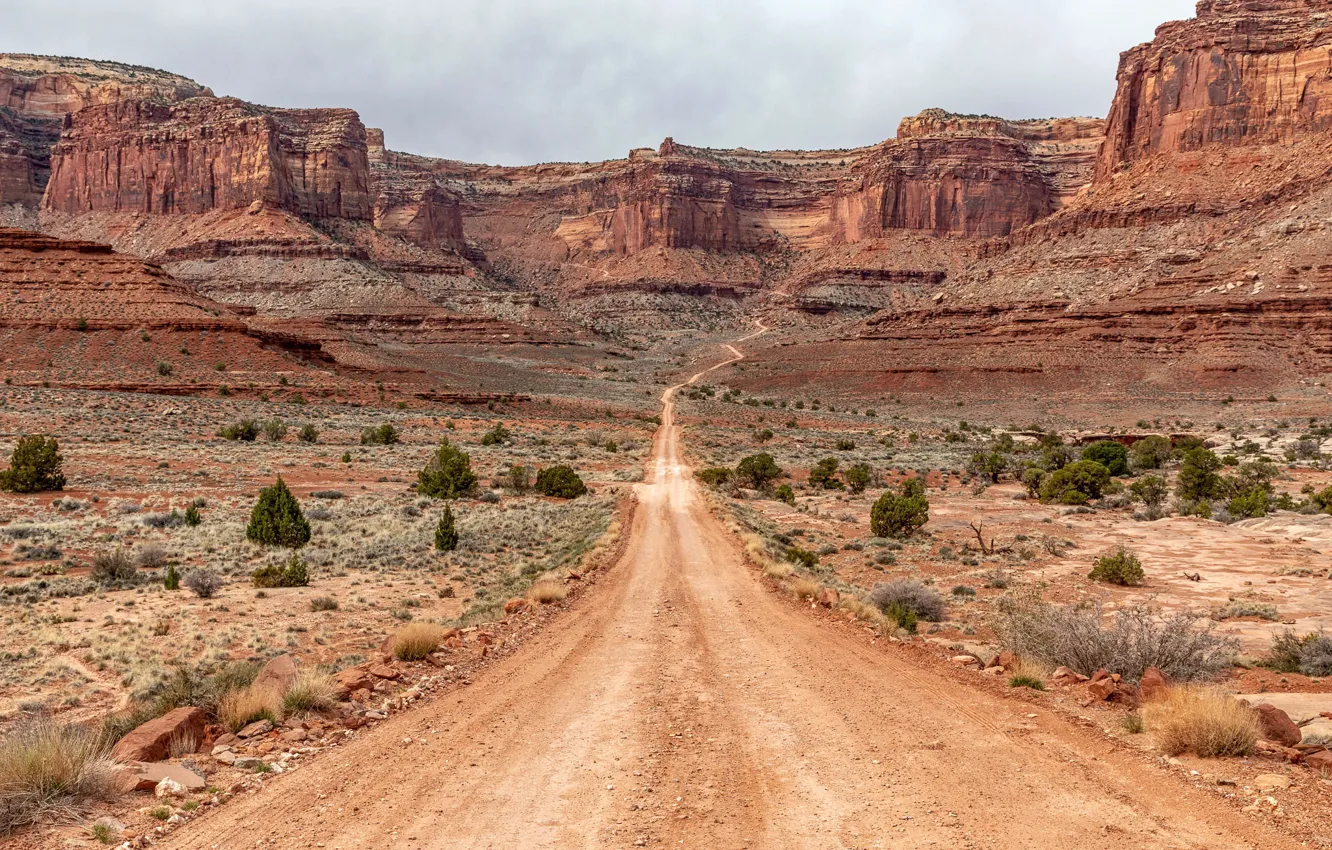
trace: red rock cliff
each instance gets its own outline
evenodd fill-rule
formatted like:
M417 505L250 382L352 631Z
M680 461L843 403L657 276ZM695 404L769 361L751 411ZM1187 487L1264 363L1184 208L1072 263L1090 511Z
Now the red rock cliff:
M371 192L374 199L373 219L376 229L424 248L439 248L460 251L466 249L461 207L458 196L442 187L428 171L413 167L411 162L386 149L382 129L367 129Z
M175 105L144 101L123 101L87 108L75 113L52 153L51 178L44 199L45 209L72 214L91 212L197 213L246 208L257 202L312 218L372 219L365 129L355 111L343 109L282 110L256 106L233 98L195 98Z
M1332 127L1332 0L1204 0L1198 4L1196 19L1165 24L1158 29L1154 40L1122 54L1118 75L1118 88L1108 120L1107 138L1097 162L1096 181L1105 181L1121 166L1160 153L1195 150L1211 144L1239 145L1285 141L1300 133L1325 131Z

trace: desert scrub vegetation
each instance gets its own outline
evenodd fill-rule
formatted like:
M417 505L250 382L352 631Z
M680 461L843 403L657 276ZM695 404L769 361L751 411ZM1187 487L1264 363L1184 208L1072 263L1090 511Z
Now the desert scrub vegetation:
M93 557L90 573L91 580L103 588L117 588L132 587L138 583L140 575L137 565L127 552L122 548L100 552Z
M17 493L31 493L63 490L65 479L62 470L63 461L56 439L40 435L27 435L19 440L12 453L9 468L0 472L0 490Z
M928 522L929 514L929 503L925 495L924 482L918 478L911 478L902 483L899 493L886 492L878 498L871 509L871 531L877 538L908 538Z
M441 552L450 552L458 549L459 537L456 527L454 515L450 507L446 504L442 512L434 533L434 543L435 549Z
M405 661L415 661L424 659L439 648L445 639L446 630L437 624L420 622L406 624L394 634L391 644L393 657Z
M1123 586L1136 586L1143 582L1145 574L1140 561L1135 554L1122 546L1097 558L1089 575L1090 580Z
M557 579L551 578L542 578L533 583L528 592L528 598L540 604L548 604L565 599L568 593L566 585Z
M1042 602L1038 591L1028 590L1001 598L992 624L1001 645L1020 656L1051 666L1065 666L1087 677L1102 669L1115 672L1136 683L1148 667L1156 667L1172 680L1185 682L1210 678L1231 662L1238 647L1234 639L1216 632L1214 623L1204 615L1190 610L1165 612L1146 602L1124 607L1107 616L1100 602L1064 606Z
M558 465L540 470L537 474L534 489L539 494L551 497L565 499L575 499L585 495L588 491L586 486L581 477L570 467L566 465Z
M1299 673L1312 677L1332 676L1332 637L1321 631L1300 635L1288 629L1274 637L1270 652L1263 662L1265 666L1282 673Z
M298 553L293 552L285 564L272 563L256 569L251 575L251 584L257 588L291 588L309 586L308 566Z
M418 475L417 492L428 497L438 499L459 499L474 492L477 482L477 477L472 470L470 455L454 445L446 438L432 455Z
M219 700L217 714L220 723L230 731L235 733L254 721L266 719L274 723L279 723L283 719L284 695L276 688L260 686L252 683L244 687L232 689L224 693Z
M300 713L325 711L331 709L335 704L335 685L331 676L316 670L302 670L283 695L283 710L285 717Z
M1146 704L1142 711L1144 725L1153 735L1160 749L1168 755L1175 756L1190 752L1204 758L1250 755L1257 741L1259 733L1256 713L1231 696L1209 687L1197 685L1171 687L1165 695Z
M384 446L398 444L401 438L398 430L390 423L384 423L378 426L368 426L362 430L360 437L360 444L366 446Z
M933 588L915 579L896 579L891 581L878 583L870 591L868 597L870 603L900 627L913 632L918 621L939 622L944 619L946 607L943 597Z
M76 815L87 803L112 798L114 791L113 765L108 758L109 742L97 729L62 723L48 716L39 716L14 726L0 745L0 834L48 817L68 817Z
M295 498L279 475L275 484L261 491L246 530L246 539L264 545L298 548L308 543L311 536L311 529Z

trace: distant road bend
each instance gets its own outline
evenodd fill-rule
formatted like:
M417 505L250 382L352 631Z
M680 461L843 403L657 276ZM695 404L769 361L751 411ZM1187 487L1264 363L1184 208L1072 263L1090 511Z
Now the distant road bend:
M683 458L673 414L676 387L666 391L650 469L622 560L546 631L477 677L471 686L395 717L250 796L236 800L165 838L157 846L173 850L225 848L412 848L416 850L513 850L565 848L946 848L1285 850L1296 843L1049 713L968 688L876 649L850 629L818 620L763 589L732 538L705 507ZM740 339L716 368L742 358Z

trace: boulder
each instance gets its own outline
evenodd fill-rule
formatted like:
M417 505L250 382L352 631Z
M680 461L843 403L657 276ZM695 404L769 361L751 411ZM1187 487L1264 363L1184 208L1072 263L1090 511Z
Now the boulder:
M998 666L1004 668L1005 671L1010 671L1015 669L1018 663L1018 658L1016 654L1010 651L1003 651L999 653L992 666Z
M1169 679L1156 667L1149 667L1144 673L1139 683L1139 695L1144 702L1152 700L1164 695L1169 685Z
M1326 750L1322 750L1313 753L1305 754L1303 758L1303 763L1317 772L1322 773L1332 774L1332 753Z
M260 671L254 681L254 689L270 689L284 694L295 681L298 675L298 669L294 658L288 654L282 654L268 661Z
M835 588L825 587L820 590L818 597L818 603L825 608L834 608L839 604L840 600L839 592Z
M1253 707L1257 711L1260 734L1264 740L1272 741L1287 747L1293 747L1302 741L1302 733L1300 729L1284 711L1268 703L1264 703Z
M1060 684L1076 684L1088 681L1088 677L1078 673L1065 666L1061 666L1055 670L1051 676L1052 680Z
M154 788L154 793L157 798L178 798L188 796L185 786L168 776L161 779Z
M379 679L392 680L396 680L400 674L398 670L386 664L371 664L368 669L370 675Z
M121 762L156 762L170 757L174 741L178 746L193 741L196 746L204 737L206 715L199 707L188 706L175 709L136 728L119 741L113 749L111 755L112 759Z
M506 615L511 615L521 613L527 610L529 606L528 601L524 598L513 598L506 602L503 610Z
M166 786L169 790L175 785L185 792L203 791L207 784L205 778L197 773L183 766L166 763L149 763L134 766L131 773L132 783L129 787L133 790L155 791L168 781L173 784Z

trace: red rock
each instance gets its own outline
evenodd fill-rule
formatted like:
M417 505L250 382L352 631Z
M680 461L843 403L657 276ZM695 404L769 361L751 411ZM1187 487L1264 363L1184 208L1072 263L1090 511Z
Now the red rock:
M1112 674L1108 671L1102 668L1097 670L1091 677L1090 680L1093 683L1098 683L1104 680L1112 678Z
M169 757L174 742L193 741L196 747L203 740L206 716L202 709L195 707L182 707L173 710L134 729L118 742L112 750L111 757L119 762L156 762Z
M1108 700L1115 693L1117 685L1107 676L1100 678L1093 677L1088 686L1088 691L1091 696L1100 701Z
M1284 711L1268 703L1262 703L1253 708L1257 712L1260 734L1263 739L1274 742L1286 747L1293 747L1302 741L1302 732Z
M207 784L204 777L185 767L168 763L148 763L134 766L133 771L134 782L132 790L153 791L163 779L170 779L178 783L188 791L192 792L204 790Z
M998 666L1004 668L1007 672L1016 668L1019 660L1017 655L1010 651L1003 651L995 658L993 666Z
M838 592L835 588L827 587L822 587L818 596L818 603L825 608L834 608L839 604L840 596Z
M1160 670L1154 667L1148 667L1139 681L1139 692L1141 699L1145 702L1150 701L1164 695L1169 688L1169 680Z
M520 613L526 611L530 605L525 598L515 598L508 601L504 604L504 611L506 615L510 615Z
M367 671L370 675L379 679L390 680L396 680L400 675L400 671L393 667L387 664L377 663L368 666Z
M344 700L353 692L373 686L374 678L365 670L357 667L353 667L338 672L335 676L335 699Z
M1332 81L1325 71L1332 62L1332 22L1326 17L1327 3L1304 0L1200 0L1195 19L1165 24L1157 29L1155 39L1121 55L1117 88L1095 174L1097 183L1109 180L1120 166L1162 153L1196 150L1210 145L1269 144L1286 140L1299 133L1322 133L1332 128Z
M1327 775L1332 775L1332 753L1326 750L1322 750L1317 752L1305 754L1302 761L1305 765L1318 772Z
M295 659L290 655L284 653L269 660L258 673L253 683L255 688L268 688L280 693L285 693L296 680L299 675Z

